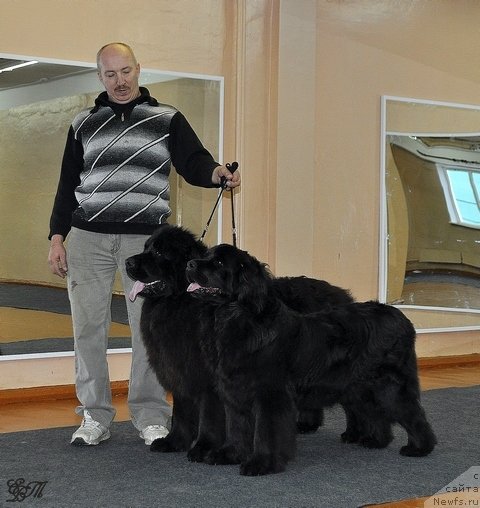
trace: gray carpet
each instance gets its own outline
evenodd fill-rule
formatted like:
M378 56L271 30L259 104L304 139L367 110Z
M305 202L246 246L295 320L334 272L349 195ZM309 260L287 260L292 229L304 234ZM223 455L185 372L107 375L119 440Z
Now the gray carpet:
M189 463L184 454L153 454L140 440L129 422L112 425L112 438L96 447L73 447L68 444L73 428L62 428L0 435L0 506L12 506L14 484L23 478L23 485L29 485L32 493L20 506L56 507L171 508L353 508L363 505L431 495L480 461L480 431L479 416L480 386L470 388L435 390L423 393L423 403L439 439L439 445L430 456L423 458L408 458L398 455L399 448L407 441L403 429L396 429L394 441L385 450L369 450L353 445L342 444L338 436L344 429L344 413L336 409L327 412L325 426L313 435L299 436L297 457L284 473L254 478L239 476L237 466L213 466ZM42 497L33 497L43 484Z

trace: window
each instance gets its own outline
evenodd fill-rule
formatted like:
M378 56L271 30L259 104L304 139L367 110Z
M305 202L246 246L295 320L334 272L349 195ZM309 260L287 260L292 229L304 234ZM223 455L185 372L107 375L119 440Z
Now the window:
M452 223L462 225L467 227L480 229L480 169L468 167L458 167L446 165L438 165L440 179L443 187L448 209Z

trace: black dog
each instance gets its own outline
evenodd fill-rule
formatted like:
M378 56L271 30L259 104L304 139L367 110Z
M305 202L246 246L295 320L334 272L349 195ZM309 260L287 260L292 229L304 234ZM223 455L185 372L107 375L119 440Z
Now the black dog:
M209 316L207 307L185 291L188 285L185 275L186 262L193 257L203 255L208 248L186 229L163 224L148 238L143 252L126 260L126 269L129 276L136 281L131 299L139 295L144 298L141 319L141 331L150 364L162 386L171 393L174 399L171 430L166 437L153 441L150 450L160 452L189 451L197 445L208 449L217 447L224 441L224 410L215 393L211 375L204 361L200 348L199 336L203 333L210 333L213 326L213 317Z
M263 264L247 253L228 245L212 247L206 257L188 262L187 277L194 283L190 288L202 297L201 287L208 288L209 302L216 296L215 325L216 354L218 358L216 377L217 390L225 404L227 436L226 444L207 458L210 463L241 463L240 472L246 476L280 472L295 453L295 399L298 389L307 393L312 407L317 396L320 409L324 404L339 402L347 412L347 430L341 435L344 442L357 442L368 447L386 447L393 438L391 430L392 423L399 423L408 433L408 443L399 450L402 455L425 456L435 447L436 439L419 402L420 396L414 345L415 331L410 321L396 308L376 302L353 303L304 316L287 308L278 297L272 285L272 277Z
M147 241L143 252L126 260L127 274L136 281L132 297L139 295L144 298L141 321L142 337L146 347L149 361L163 387L172 392L174 401L171 431L167 437L155 441L151 447L152 451L188 451L188 459L200 462L210 450L219 448L224 439L223 405L214 390L213 375L217 367L217 360L214 344L210 339L214 328L214 304L204 303L209 294L204 294L201 301L186 292L188 286L185 271L189 259L202 257L208 248L186 229L168 225L159 227ZM330 306L342 305L351 302L352 298L348 292L325 282L304 277L283 277L274 280L273 285L277 295L289 306L303 312L309 312ZM321 424L322 414L321 408L310 406L308 396L301 396L298 426L301 432L312 432Z

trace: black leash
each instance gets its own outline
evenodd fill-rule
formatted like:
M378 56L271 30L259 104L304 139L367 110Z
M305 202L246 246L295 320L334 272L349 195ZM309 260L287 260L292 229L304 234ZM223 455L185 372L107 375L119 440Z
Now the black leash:
M200 238L201 242L203 240L207 232L214 214L222 196L224 190L230 189L231 192L231 204L232 226L232 232L233 246L237 247L236 246L236 230L234 212L234 191L232 187L231 190L227 185L227 179L222 176L220 185L221 190L220 191L204 230ZM231 163L227 163L226 168L233 174L238 167L238 162Z

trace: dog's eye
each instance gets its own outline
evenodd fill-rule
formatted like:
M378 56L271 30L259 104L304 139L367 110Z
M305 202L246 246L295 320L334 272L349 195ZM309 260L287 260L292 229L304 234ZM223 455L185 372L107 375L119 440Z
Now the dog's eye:
M215 263L214 263L216 267L223 267L223 262L219 260L215 260Z

